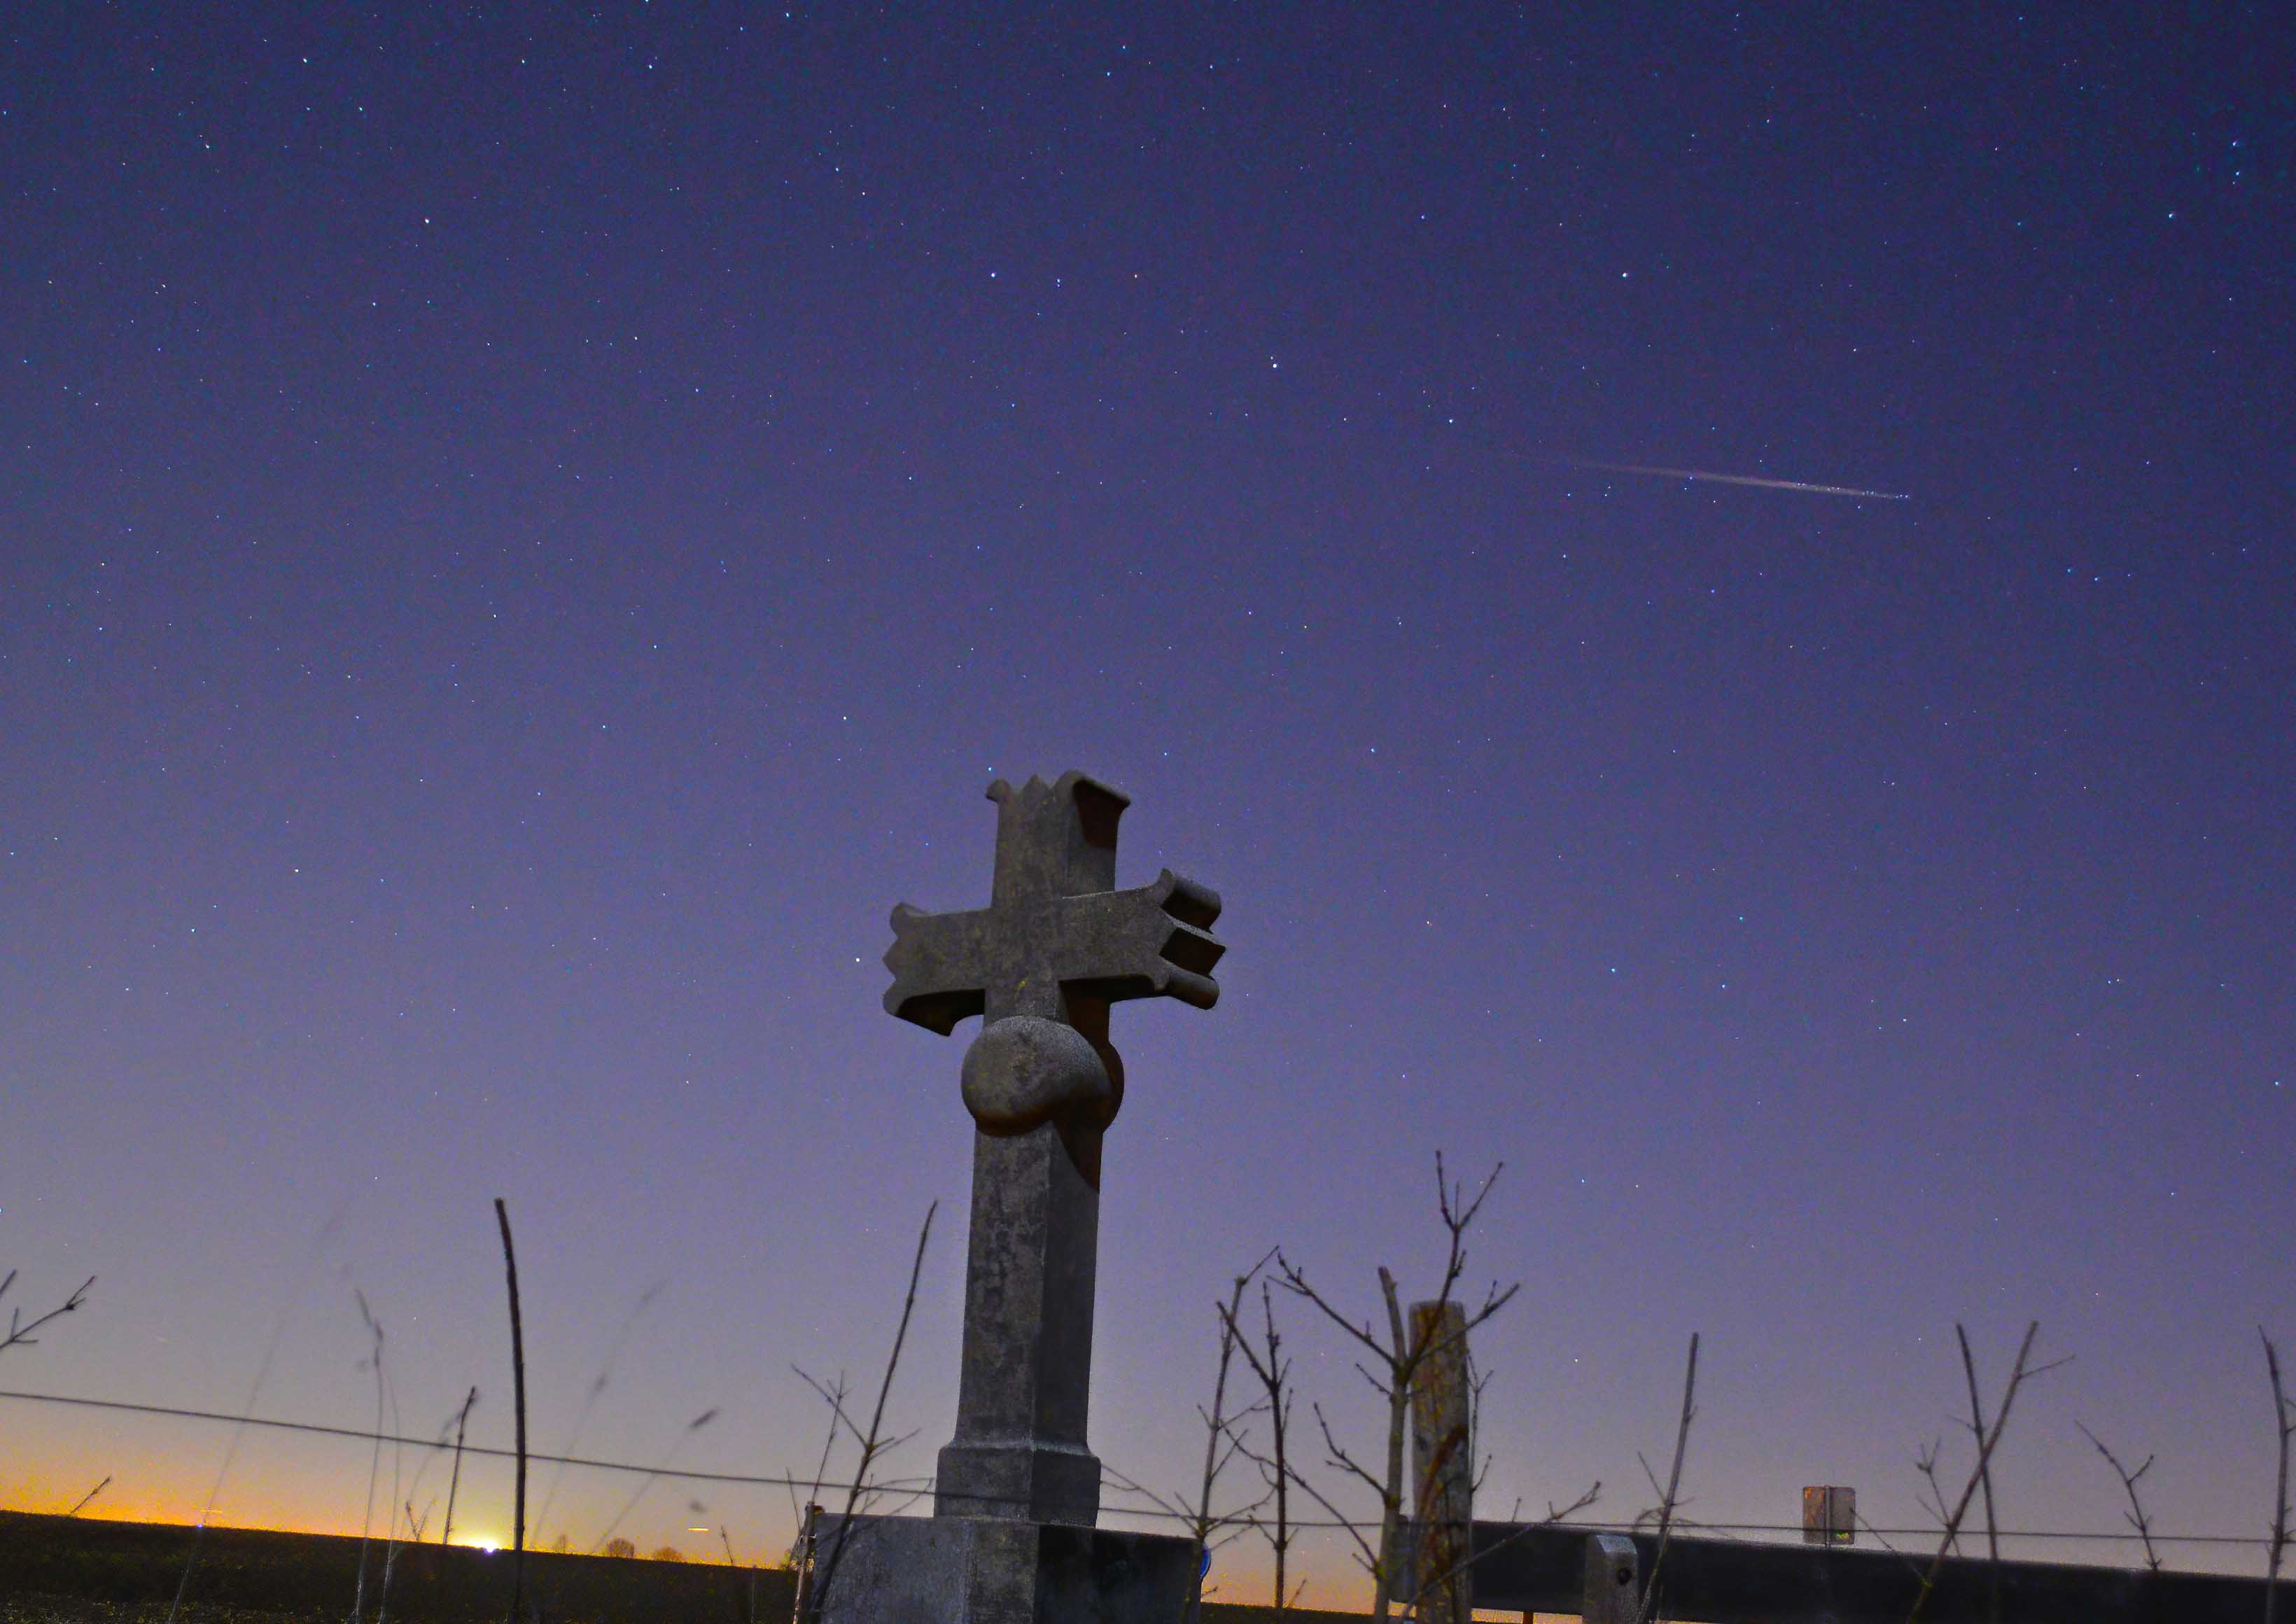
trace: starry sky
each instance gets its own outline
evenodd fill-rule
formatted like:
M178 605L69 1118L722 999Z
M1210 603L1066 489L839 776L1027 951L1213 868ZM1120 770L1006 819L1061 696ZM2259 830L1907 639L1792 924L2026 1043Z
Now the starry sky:
M1108 1141L1092 1439L1111 1467L1168 1491L1193 1479L1217 1295L1273 1244L1364 1314L1382 1262L1423 1292L1440 1262L1431 1163L1505 1171L1477 1233L1468 1283L1525 1282L1481 1337L1491 1514L1603 1484L1612 1518L1652 1503L1634 1457L1669 1448L1685 1340L1704 1334L1688 1515L1717 1523L1792 1521L1802 1483L1849 1483L1881 1525L1918 1523L1916 1449L1957 1434L1960 1320L1994 1389L2029 1318L2070 1365L2028 1390L1998 1465L2008 1525L2112 1530L2120 1491L2076 1425L2141 1458L2164 1529L2253 1536L2270 1513L2270 1415L2256 1328L2296 1340L2292 464L2296 31L2282 8L1439 7L34 4L0 39L0 1262L31 1309L98 1275L86 1310L0 1357L0 1387L371 1426L368 1304L403 1430L430 1437L475 1383L474 1440L510 1435L496 1195L518 1227L537 1448L742 1473L812 1470L823 1415L791 1366L874 1382L924 1209L944 1203L892 1408L919 1474L952 1424L970 1141L951 1041L882 1014L887 909L986 900L996 778L1081 767L1131 793L1119 883L1175 867L1224 894L1220 1005L1120 1007L1130 1090ZM354 1444L5 1403L0 1503L58 1510L109 1472L93 1513L357 1530L371 1460ZM657 1486L616 1525L636 1480L567 1472L541 1530L778 1554L791 1521L780 1490ZM1288 1308L1300 1391L1359 1447L1382 1425L1340 1340ZM467 1476L460 1529L507 1536L507 1475ZM1628 464L1874 490L1890 501L1624 472ZM399 1499L430 1505L444 1468L406 1453ZM1328 1546L1310 1600L1362 1599ZM2261 1569L2254 1550L2179 1547L2177 1562Z

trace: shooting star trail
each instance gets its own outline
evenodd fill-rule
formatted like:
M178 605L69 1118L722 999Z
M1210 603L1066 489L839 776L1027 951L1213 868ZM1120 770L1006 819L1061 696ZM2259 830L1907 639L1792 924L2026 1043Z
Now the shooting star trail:
M1874 500L1904 501L1912 499L1909 493L1891 493L1871 489L1660 466L1611 463L1565 456L1560 460L1578 468L1685 480L1710 482Z

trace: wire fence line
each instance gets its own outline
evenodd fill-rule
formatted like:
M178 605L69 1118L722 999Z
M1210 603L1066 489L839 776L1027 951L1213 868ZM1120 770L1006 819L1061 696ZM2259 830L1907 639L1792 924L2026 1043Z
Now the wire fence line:
M442 1438L406 1437L366 1429L127 1401L0 1389L0 1400L211 1423L436 1451L455 1448ZM931 1479L886 1478L860 1485L840 1480L760 1473L740 1473L528 1451L528 1462L687 1481L824 1492L859 1490L897 1496L931 1492ZM2133 1530L2001 1530L1997 1534L2002 1539L2137 1544L2142 1537ZM2272 1542L2267 1535L2169 1534L2152 1531L2154 1544L2265 1548ZM1700 1522L1694 1531L1728 1536L1761 1535L1801 1536L1801 1523ZM1380 1520L1293 1519L1289 1526L1300 1530L1377 1530ZM1190 1521L1186 1513L1151 1504L1111 1507L1117 1514L1145 1521ZM1933 1525L1887 1528L1860 1523L1860 1530L1882 1538L1936 1538L1940 1530ZM1567 1526L1590 1532L1641 1532L1644 1523L1573 1518ZM517 1450L465 1442L463 1455L514 1461ZM1149 1491L1110 1479L1103 1488L1118 1495L1150 1498Z

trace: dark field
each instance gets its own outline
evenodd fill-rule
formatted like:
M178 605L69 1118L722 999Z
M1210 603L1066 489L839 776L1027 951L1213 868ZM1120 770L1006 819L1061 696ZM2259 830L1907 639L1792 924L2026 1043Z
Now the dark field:
M0 1624L161 1624L176 1593L195 1538L190 1528L0 1512ZM784 1624L792 1607L791 1577L786 1571L620 1558L528 1553L527 1589L546 1624ZM197 1558L177 1624L344 1624L359 1588L360 1539L212 1527L197 1536ZM365 1615L408 1621L499 1620L508 1613L512 1557L463 1547L400 1546L386 1595L382 1588L383 1544L366 1541ZM1267 1609L1209 1603L1205 1624L1235 1624L1275 1616ZM1295 1611L1285 1616L1302 1624L1352 1618L1356 1615Z

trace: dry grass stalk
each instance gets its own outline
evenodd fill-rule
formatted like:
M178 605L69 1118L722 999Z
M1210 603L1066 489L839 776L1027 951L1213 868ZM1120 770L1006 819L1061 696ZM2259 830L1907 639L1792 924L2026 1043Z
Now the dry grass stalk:
M931 1205L921 1227L898 1325L868 1428L862 1440L861 1454L831 1549L818 1582L807 1587L807 1610L811 1618L817 1618L829 1595L852 1532L853 1522L875 1463L887 1446L881 1442L885 1409L912 1316L927 1244L938 1207L937 1201Z
M459 1484L459 1471L464 1440L468 1415L479 1398L479 1389L472 1385L456 1417L453 1461L440 1542L442 1547L450 1541L453 1513Z
M512 1235L504 1200L496 1197L494 1202L504 1256L512 1350L516 1452L512 1596L509 1617L510 1624L519 1624L524 1611L524 1562L528 1464L527 1402L521 1308Z
M619 1325L596 1373L589 1383L562 1450L554 1465L530 1526L539 1549L567 1467L567 1458L577 1456L584 1434L635 1331L669 1284L666 1278L654 1280L642 1293Z
M721 1412L715 1405L684 1426L660 1464L644 1475L636 1488L619 1509L594 1548L593 1554L612 1537L645 1495L668 1471L678 1452L693 1436L713 1423Z
M370 1357L361 1364L373 1372L377 1397L369 1480L363 1515L359 1561L355 1584L354 1624L364 1618L364 1595L373 1507L385 1431L387 1389L383 1361L384 1333L361 1292L354 1292L355 1300L371 1341ZM392 1535L396 1532L396 1507L390 1511ZM390 1553L390 1541L386 1551L386 1571Z

